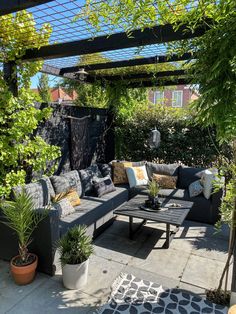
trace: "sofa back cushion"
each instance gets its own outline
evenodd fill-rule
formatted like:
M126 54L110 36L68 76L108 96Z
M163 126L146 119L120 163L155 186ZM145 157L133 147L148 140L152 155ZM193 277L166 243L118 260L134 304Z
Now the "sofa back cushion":
M97 164L94 164L83 170L79 170L79 173L81 180L83 192L83 195L92 195L93 193L93 180L97 178L101 178L103 177L101 172L99 169Z
M188 189L190 184L195 181L201 179L203 172L206 169L201 168L197 168L184 166L180 166L179 168L179 172L177 184L177 187L181 189Z
M69 190L73 189L77 191L78 195L81 196L82 194L82 190L81 181L78 172L75 170L74 170L67 173L65 173L59 176L51 176L50 179L54 188L56 194L65 193L69 192Z
M146 165L147 171L147 175L148 173L149 180L152 180L153 174L157 174L173 176L178 176L178 171L179 165L177 164L160 164L149 162L148 161Z
M112 174L112 168L110 164L100 163L97 164L100 171L103 177L110 176L111 178Z
M55 192L51 183L48 177L44 177L34 183L27 184L24 186L19 186L15 187L12 189L14 194L16 194L21 193L24 189L27 194L31 197L34 204L34 209L42 208L47 205L51 203L51 198L55 197Z

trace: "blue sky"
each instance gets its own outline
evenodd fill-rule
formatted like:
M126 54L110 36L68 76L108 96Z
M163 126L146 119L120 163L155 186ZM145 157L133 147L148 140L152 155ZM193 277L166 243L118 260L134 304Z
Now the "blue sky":
M38 73L33 77L31 79L31 88L37 88L39 78L41 74L42 73ZM61 79L55 76L49 75L49 83L50 87L52 87Z

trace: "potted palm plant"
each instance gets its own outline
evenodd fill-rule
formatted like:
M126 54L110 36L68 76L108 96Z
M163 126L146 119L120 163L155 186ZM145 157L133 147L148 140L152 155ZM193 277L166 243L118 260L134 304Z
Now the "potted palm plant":
M60 255L60 259L62 266L62 271L63 283L66 288L71 289L81 289L87 282L89 258L93 251L92 241L90 237L86 235L86 227L79 225L72 228L60 239L58 248Z
M45 210L40 211L40 213L34 210L34 204L32 198L23 190L22 192L17 194L12 201L7 200L1 201L1 208L6 220L2 222L12 229L16 233L18 240L19 254L11 259L10 265L11 273L15 282L20 285L25 285L31 283L34 279L37 266L38 262L38 258L35 254L28 252L28 247L32 240L31 237L33 232L41 220L45 218L49 211Z

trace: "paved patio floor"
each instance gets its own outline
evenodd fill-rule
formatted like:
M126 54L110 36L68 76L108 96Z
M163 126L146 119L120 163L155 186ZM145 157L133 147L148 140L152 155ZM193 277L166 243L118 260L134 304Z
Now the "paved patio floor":
M79 314L92 313L107 301L111 285L115 279L121 272L130 273L140 278L150 280L171 288L178 287L197 294L204 297L205 288L216 288L227 256L228 232L226 227L221 233L216 234L213 226L187 221L182 226L172 242L169 249L161 249L165 239L163 226L155 223L149 223L141 229L134 240L128 240L128 221L120 217L115 223L96 239L94 243L95 251L90 260L88 285L81 291L67 290L62 286L61 271L59 267L55 276L51 277L38 273L34 282L30 285L21 287L14 284L9 273L9 264L0 260L0 313L15 313L19 314L38 313L48 314L59 313L75 313Z

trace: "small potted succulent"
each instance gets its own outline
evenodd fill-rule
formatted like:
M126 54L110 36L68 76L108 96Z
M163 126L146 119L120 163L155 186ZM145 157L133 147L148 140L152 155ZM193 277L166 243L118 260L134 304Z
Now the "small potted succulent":
M149 194L148 195L149 198L147 202L146 203L147 206L149 206L154 209L159 209L161 203L159 202L158 195L160 189L159 185L155 180L151 180L148 185Z
M87 282L89 258L93 251L92 241L90 237L86 235L86 227L79 225L68 230L68 231L59 241L58 250L59 248L60 259L62 266L62 273L63 283L66 288L71 289L81 289Z
M31 237L33 232L41 220L45 218L48 213L48 210L42 210L38 213L34 208L34 204L32 198L23 190L22 192L17 194L12 201L6 200L1 201L1 210L5 217L5 221L2 222L9 227L16 233L18 240L19 251L19 255L12 258L10 265L11 273L15 282L20 285L25 285L31 283L34 279L37 266L38 262L38 258L35 254L28 252L28 247L32 240Z

